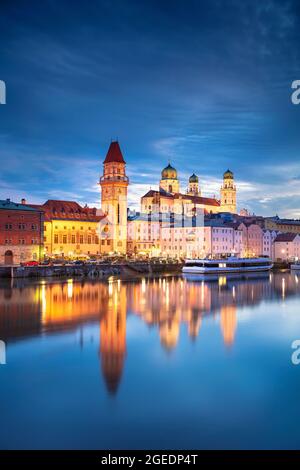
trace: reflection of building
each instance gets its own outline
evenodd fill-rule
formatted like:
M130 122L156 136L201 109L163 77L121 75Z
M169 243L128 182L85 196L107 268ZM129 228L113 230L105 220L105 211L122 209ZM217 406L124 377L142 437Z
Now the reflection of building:
M43 236L43 211L37 208L33 208L26 206L24 199L21 204L14 203L8 199L6 200L0 200L0 264L10 265L33 260L37 261L41 259L42 254Z
M100 322L100 340L99 355L103 377L109 392L114 394L118 389L124 368L126 353L126 315L128 311L140 317L141 321L155 329L156 338L165 350L173 350L178 344L179 338L185 339L187 333L192 341L200 339L208 332L200 329L210 315L214 315L219 320L216 324L220 329L225 345L233 345L236 336L239 308L246 306L254 306L265 300L287 301L287 298L300 294L300 277L285 272L254 275L245 280L221 276L218 282L191 281L177 277L154 278L150 279L145 278L129 282L114 281L104 282L53 282L37 284L15 281L14 287L8 282L0 286L0 326L1 338L6 341L38 334L48 334L52 332L75 331L85 323Z
M236 187L234 183L234 177L233 173L229 170L228 170L224 173L223 180L223 184L221 188L221 203L222 211L226 212L235 213L237 212L236 199Z
M127 306L126 297L126 288L118 282L110 283L108 287L109 297L107 308L100 322L100 352L103 375L109 392L114 393L117 391L122 374L126 351L126 310Z
M179 325L179 320L175 318L166 321L162 323L159 329L159 333L162 345L168 350L170 350L176 347L178 341L180 328Z
M108 300L107 291L104 284L100 283L85 283L75 282L70 278L67 282L61 283L54 283L47 284L43 283L39 287L39 296L41 308L41 317L42 323L47 329L51 327L56 328L66 327L78 324L85 321L99 318L107 308L107 304Z

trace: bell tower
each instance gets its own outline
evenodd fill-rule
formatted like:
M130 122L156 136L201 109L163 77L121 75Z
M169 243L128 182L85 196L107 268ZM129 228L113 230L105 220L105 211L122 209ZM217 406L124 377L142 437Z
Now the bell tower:
M197 196L201 196L201 193L199 189L199 183L198 176L193 173L190 177L189 180L187 195Z
M173 194L175 193L179 193L180 189L179 182L177 174L177 170L170 165L170 163L169 162L168 166L163 169L161 175L161 179L159 185L159 187L165 191Z
M236 187L234 181L234 177L233 173L229 170L228 170L224 173L223 178L223 184L220 191L221 195L221 211L225 212L236 213L237 209L236 204Z
M104 241L107 245L103 251L109 252L113 252L121 254L126 254L127 248L127 189L129 182L125 169L126 163L124 159L118 141L113 141L110 145L105 159L103 163L104 167L103 175L100 179L101 193L101 206L102 210L107 216L109 224L110 233L106 240Z

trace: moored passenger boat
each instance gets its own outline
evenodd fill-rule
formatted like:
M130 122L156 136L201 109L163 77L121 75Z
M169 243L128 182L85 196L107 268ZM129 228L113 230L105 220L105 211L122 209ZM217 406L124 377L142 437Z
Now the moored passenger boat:
M212 274L235 273L269 271L273 266L273 262L268 258L244 258L228 257L230 258L218 259L187 259L182 269L183 273L197 274Z
M298 262L291 264L291 270L296 271L300 271L300 263Z

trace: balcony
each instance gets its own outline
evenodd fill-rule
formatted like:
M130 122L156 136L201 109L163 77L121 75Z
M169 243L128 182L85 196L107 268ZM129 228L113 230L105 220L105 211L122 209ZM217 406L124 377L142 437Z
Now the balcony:
M103 182L122 182L129 183L129 178L126 176L122 176L118 175L112 176L109 175L105 176L101 176L100 179L100 184Z

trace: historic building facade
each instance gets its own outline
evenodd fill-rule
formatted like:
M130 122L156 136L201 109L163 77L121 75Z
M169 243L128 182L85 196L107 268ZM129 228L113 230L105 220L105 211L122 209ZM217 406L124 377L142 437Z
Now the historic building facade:
M97 208L82 207L76 201L48 200L42 205L38 206L30 205L30 207L35 207L44 212L44 252L45 256L71 258L100 255L101 249L99 224L105 218L98 214Z
M229 170L228 170L224 173L223 178L223 184L220 191L221 197L221 199L220 204L223 212L237 213L236 212L237 209L236 204L236 187L234 181L234 177L233 173Z
M221 199L205 197L201 195L198 176L194 174L189 178L187 192L181 192L177 170L169 164L162 171L158 190L149 190L141 199L141 213L128 217L128 238L127 249L129 254L147 254L151 256L168 256L173 257L204 256L215 251L211 235L212 229L205 226L205 215L214 214L221 212L227 212L236 213L236 188L233 173L229 170L224 173L223 184L221 188ZM233 236L231 242L226 245L227 253L240 252L240 247ZM236 237L240 237L240 231L237 231Z
M25 202L18 204L8 200L0 200L0 264L11 265L34 260L39 262L42 258L43 236L43 211L37 208L33 208L26 206Z

